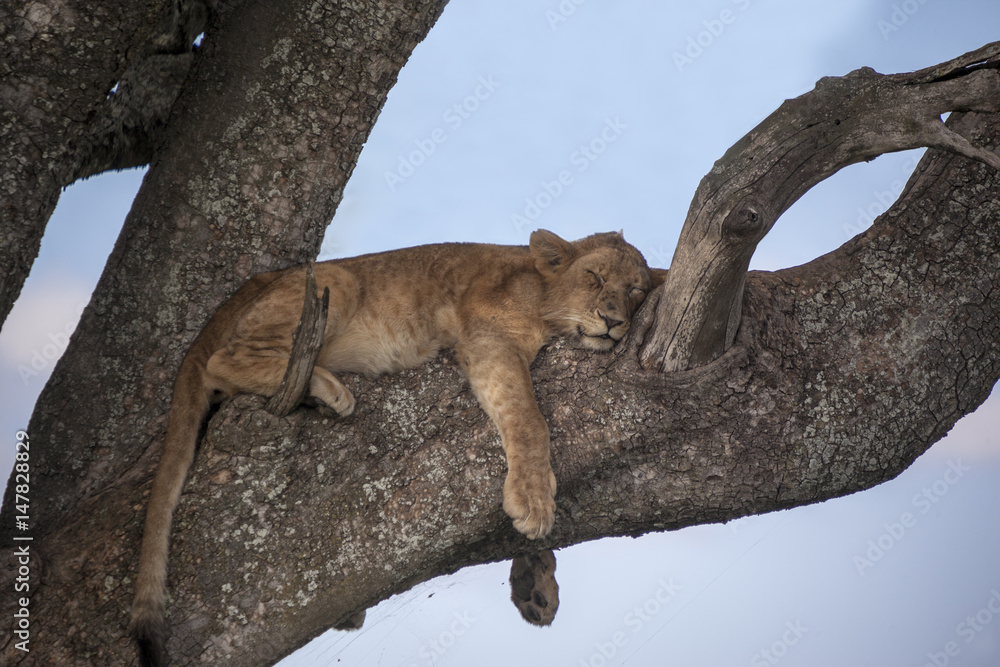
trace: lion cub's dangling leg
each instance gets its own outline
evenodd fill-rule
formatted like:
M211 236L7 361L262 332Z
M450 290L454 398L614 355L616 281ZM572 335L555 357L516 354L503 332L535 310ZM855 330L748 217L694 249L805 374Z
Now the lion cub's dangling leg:
M556 479L551 467L549 430L535 400L529 369L529 355L507 338L486 334L461 340L457 347L459 360L481 405L497 425L507 459L508 469L503 496L503 509L513 520L515 529L533 540L549 534L554 522Z

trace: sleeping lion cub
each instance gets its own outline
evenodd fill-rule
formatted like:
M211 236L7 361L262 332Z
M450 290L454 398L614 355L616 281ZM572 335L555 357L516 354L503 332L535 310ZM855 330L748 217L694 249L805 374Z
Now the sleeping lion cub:
M508 465L502 504L517 530L533 540L549 533L554 521L556 481L550 465L549 431L535 400L528 367L542 346L555 336L566 336L593 350L609 350L629 329L631 317L654 283L643 256L618 233L602 233L569 243L551 232L540 230L531 234L529 247L476 244L429 245L315 264L317 290L330 289L330 303L324 339L308 388L311 395L345 417L352 413L356 399L334 373L346 372L373 375L419 366L445 348L453 348L478 400L499 430ZM212 403L241 392L270 396L277 392L289 359L293 331L300 320L305 288L305 266L254 276L225 303L196 338L179 369L174 389L165 444L148 504L133 611L133 628L143 665L164 665L166 570L170 523L195 451L198 433Z

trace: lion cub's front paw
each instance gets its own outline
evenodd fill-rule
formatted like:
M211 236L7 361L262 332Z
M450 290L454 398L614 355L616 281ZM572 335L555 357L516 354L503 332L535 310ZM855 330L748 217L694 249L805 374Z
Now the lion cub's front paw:
M535 468L527 466L510 467L505 481L503 506L505 511L513 520L514 528L530 539L537 539L543 537L549 533L554 523L556 479L548 463Z

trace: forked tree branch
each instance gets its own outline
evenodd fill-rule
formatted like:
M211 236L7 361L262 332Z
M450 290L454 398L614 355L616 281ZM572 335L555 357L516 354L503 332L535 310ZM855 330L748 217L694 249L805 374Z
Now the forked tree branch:
M921 147L938 148L973 158L1000 170L1000 155L976 146L944 125L941 115L954 111L1000 111L1000 42L995 42L946 63L909 74L882 75L864 67L844 76L821 79L813 91L786 102L729 150L700 182L681 232L652 327L647 333L639 355L643 368L676 371L707 363L721 356L732 344L741 320L745 276L754 250L781 214L813 186L850 164L870 160L882 154Z

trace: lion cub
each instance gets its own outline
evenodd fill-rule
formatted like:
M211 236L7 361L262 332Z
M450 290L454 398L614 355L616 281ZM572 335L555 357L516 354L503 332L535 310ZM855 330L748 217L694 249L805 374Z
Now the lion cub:
M528 367L542 346L555 336L567 336L594 350L609 350L629 329L631 317L653 285L644 257L618 233L602 233L571 243L546 230L533 232L528 247L475 244L430 245L315 264L317 290L330 289L330 302L324 340L309 386L309 393L344 417L352 413L356 399L334 373L346 372L373 375L419 366L445 348L453 348L478 400L499 430L508 465L502 504L517 530L532 539L547 535L554 524L556 481L550 465L549 430L535 399ZM289 358L293 331L299 322L305 290L305 266L254 276L224 304L194 341L180 368L174 388L165 444L148 504L133 613L133 627L143 664L163 665L165 586L170 523L195 451L199 429L212 403L241 392L271 396L278 390Z

